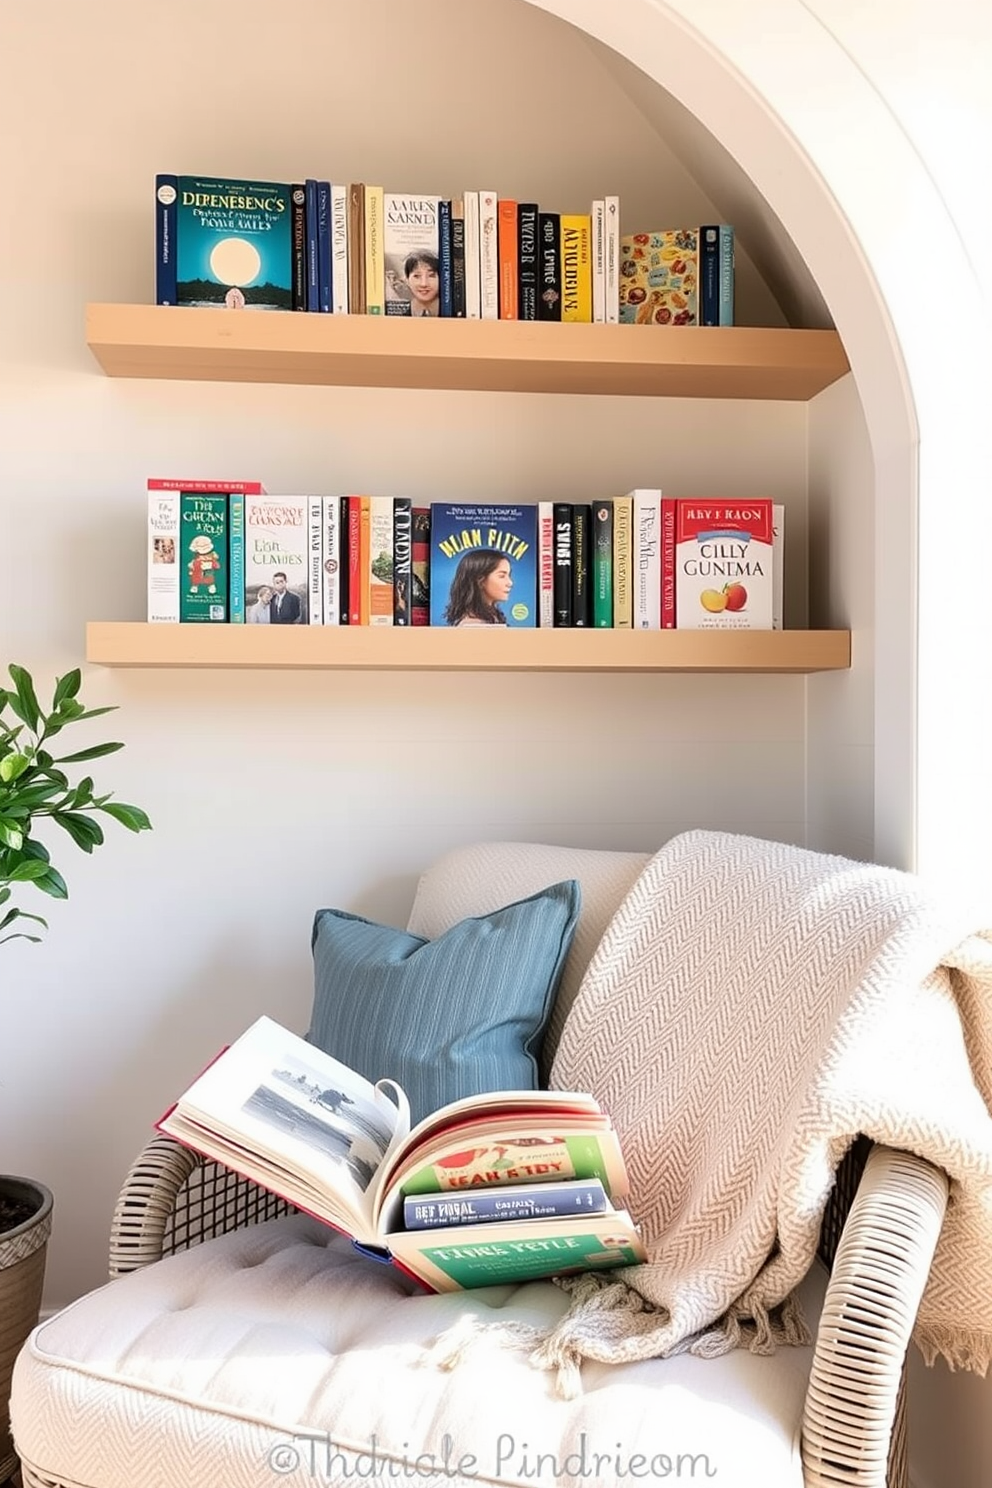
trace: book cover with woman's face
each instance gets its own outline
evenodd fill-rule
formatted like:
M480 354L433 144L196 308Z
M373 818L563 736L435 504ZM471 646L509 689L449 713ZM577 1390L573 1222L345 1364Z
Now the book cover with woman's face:
M537 626L537 509L535 505L433 503L431 508L430 617L431 626L469 626L492 625L520 628Z

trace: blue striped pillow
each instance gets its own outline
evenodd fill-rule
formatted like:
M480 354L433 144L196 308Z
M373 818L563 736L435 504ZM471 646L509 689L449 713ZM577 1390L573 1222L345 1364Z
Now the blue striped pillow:
M540 1044L580 910L580 885L569 879L485 916L463 920L433 942L339 910L321 909L315 916L312 940L316 987L308 1040L369 1079L392 1078L407 1092L414 1122L454 1099L487 1091L537 1088Z

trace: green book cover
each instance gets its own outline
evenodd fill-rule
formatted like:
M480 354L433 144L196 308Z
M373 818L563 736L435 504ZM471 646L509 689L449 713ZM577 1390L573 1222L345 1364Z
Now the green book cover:
M569 1179L600 1179L609 1194L613 1192L618 1150L614 1132L607 1130L600 1133L549 1135L538 1132L495 1136L490 1143L480 1142L459 1150L456 1145L423 1166L413 1170L403 1179L401 1190L404 1195L471 1191L475 1188Z
M592 611L594 628L613 628L613 538L614 516L612 501L601 501L592 505Z
M183 566L180 617L181 622L226 622L228 617L229 562L228 553L228 497L224 494L210 495L182 492L180 498L180 548Z
M256 310L292 310L292 225L291 188L288 184L230 180L225 181L178 177L176 209L177 273L177 301L178 305Z
M472 1227L472 1238L449 1231L442 1242L423 1230L387 1236L392 1255L440 1291L521 1282L551 1276L637 1265L647 1256L627 1212L615 1211L578 1220L560 1218L531 1224L521 1220Z

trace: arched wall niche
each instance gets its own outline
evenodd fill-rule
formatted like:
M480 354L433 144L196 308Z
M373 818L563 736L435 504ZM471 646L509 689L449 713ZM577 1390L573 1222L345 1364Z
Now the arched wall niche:
M872 671L873 851L881 861L970 880L983 871L992 807L982 794L985 711L952 740L947 727L981 662L983 576L977 552L962 553L946 516L948 491L953 493L957 522L979 521L977 436L988 417L979 393L981 379L966 372L983 360L967 316L922 316L918 270L911 245L924 242L961 303L981 303L982 291L944 199L914 139L857 56L854 26L864 10L846 0L646 0L610 5L598 0L529 0L625 58L679 102L734 158L781 224L807 268L846 347L875 465L873 510L861 514L875 547L871 622L855 631L855 665ZM810 682L812 731L820 683ZM835 622L848 620L842 596ZM811 429L818 417L816 399L810 409Z

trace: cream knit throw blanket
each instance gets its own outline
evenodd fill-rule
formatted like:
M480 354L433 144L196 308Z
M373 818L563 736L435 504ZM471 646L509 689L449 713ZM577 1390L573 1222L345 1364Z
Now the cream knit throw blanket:
M789 1295L812 1263L835 1168L857 1132L929 1159L953 1179L948 1213L914 1334L925 1356L985 1372L992 1352L992 936L939 907L914 875L751 838L696 830L673 839L651 860L614 917L596 951L566 1022L550 1079L553 1087L592 1091L611 1115L625 1153L631 1184L629 1206L649 1250L648 1264L560 1282L573 1295L570 1311L548 1338L517 1330L514 1342L535 1344L534 1364L558 1369L559 1393L575 1394L582 1357L610 1362L745 1346L759 1351L807 1336ZM450 1366L466 1340L447 1337L435 1357Z

